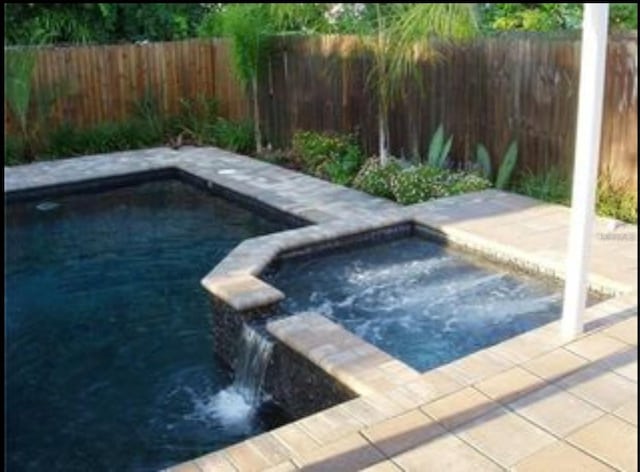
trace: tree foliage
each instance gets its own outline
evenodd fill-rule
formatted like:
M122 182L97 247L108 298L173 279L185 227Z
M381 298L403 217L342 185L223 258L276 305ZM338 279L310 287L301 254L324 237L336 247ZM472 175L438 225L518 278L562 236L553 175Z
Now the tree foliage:
M550 32L568 30L576 30L581 28L583 11L583 4L579 3L488 3L479 5L482 30L489 33L516 30L525 31ZM620 30L637 29L637 4L613 3L610 6L610 28Z
M222 36L221 12L235 5L222 3L5 3L5 45L52 43L112 43L142 41L168 41L200 36ZM282 32L310 33L355 34L371 33L376 30L379 12L385 19L395 15L396 7L391 3L289 3L285 4L269 4ZM583 4L559 3L486 3L476 4L479 14L479 26L483 32L492 33L513 30L547 32L579 29L581 25ZM620 30L637 29L637 3L612 3L610 7L610 28Z
M47 43L70 43L74 44L131 42L144 40L153 41L178 40L196 36L198 27L204 15L217 10L217 4L170 3L10 3L4 5L5 21L5 44L20 45Z
M415 66L417 61L433 59L436 55L431 42L435 38L442 40L459 40L469 38L474 35L477 30L475 14L472 6L467 4L452 4L432 3L430 4L376 4L377 16L370 32L366 30L360 36L366 49L370 51L373 59L369 74L368 83L378 102L379 142L379 157L384 164L388 162L389 134L388 116L392 101L401 93L408 79L419 79L419 68Z

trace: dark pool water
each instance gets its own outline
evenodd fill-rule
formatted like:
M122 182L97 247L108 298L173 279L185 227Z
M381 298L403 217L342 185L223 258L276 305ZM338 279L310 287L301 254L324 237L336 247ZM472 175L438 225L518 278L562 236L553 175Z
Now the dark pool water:
M267 413L230 425L218 417L213 398L232 382L232 374L214 357L208 319L211 310L199 280L242 239L281 230L285 227L174 179L112 190L104 193L79 195L6 205L5 323L6 463L8 471L49 471L155 470L228 445L283 421L282 416Z
M342 252L329 256L285 261L272 278L272 283L287 294L282 306L290 313L313 311L326 316L368 341L420 371L431 369L559 318L561 311L561 288L523 274L516 274L462 253L450 251L435 243L419 238L407 238L366 248Z

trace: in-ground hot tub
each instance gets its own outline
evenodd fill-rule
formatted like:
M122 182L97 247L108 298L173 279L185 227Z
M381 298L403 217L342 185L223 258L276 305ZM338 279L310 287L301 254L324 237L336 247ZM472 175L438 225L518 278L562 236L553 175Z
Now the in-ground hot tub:
M148 182L107 190L100 182L82 187L91 193L67 194L70 188L48 189L46 197L30 191L6 205L5 309L7 470L155 470L218 449L288 420L278 409L263 405L256 416L247 413L247 403L225 390L232 381L232 372L214 356L209 324L210 306L198 280L236 245L246 238L290 228L292 223L273 219L207 193L165 173L120 179L118 185L131 184L139 178Z
M419 371L426 371L558 319L561 313L562 287L553 280L495 263L477 255L445 246L418 234L414 226L406 225L390 235L382 236L376 243L368 243L363 236L356 248L354 240L347 246L325 244L318 254L313 247L281 257L265 274L268 281L287 295L280 305L286 312L292 314L307 312L319 313Z

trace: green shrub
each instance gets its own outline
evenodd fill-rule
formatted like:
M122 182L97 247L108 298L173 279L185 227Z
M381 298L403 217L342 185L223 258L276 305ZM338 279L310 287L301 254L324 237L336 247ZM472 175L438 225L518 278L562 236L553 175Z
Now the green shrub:
M309 131L296 131L293 136L292 141L292 150L300 159L305 170L313 174L326 157L332 146L331 139L320 133Z
M354 145L350 145L345 148L343 154L334 154L322 164L318 170L321 177L326 177L333 182L342 185L350 185L357 174L363 162L363 155L358 147Z
M399 203L406 205L421 202L446 195L446 190L444 186L446 171L430 166L418 166L408 168L396 173L390 180L392 193L395 200Z
M556 203L567 205L569 204L571 195L571 186L569 178L562 172L555 168L550 168L549 171L543 174L535 174L529 170L521 175L515 187L516 192L541 200Z
M4 149L4 166L18 165L28 162L24 158L24 144L21 138L9 136L5 136Z
M151 90L147 89L141 99L133 103L133 116L135 120L143 122L150 133L152 133L158 136L163 136L167 127L167 123L162 113L157 97Z
M342 185L348 185L354 180L364 161L364 156L353 136L334 133L322 133L311 131L296 131L292 140L293 152L299 159L305 171L312 174Z
M596 194L596 214L613 218L629 223L637 224L637 193L612 179L608 173L604 172L599 176ZM521 176L515 189L519 193L544 201L566 205L570 205L571 199L571 184L570 179L556 168L552 168L544 174L535 174L529 171Z
M255 146L253 126L252 121L233 122L219 117L216 121L212 131L215 145L233 152L244 154L252 154L255 150Z
M472 192L484 190L492 186L491 182L487 179L474 173L464 172L451 172L446 181L448 190L448 195L455 195Z
M217 99L209 99L203 96L199 96L196 100L186 99L180 99L181 112L178 118L180 131L189 137L198 145L213 145L216 141L216 126L218 119L218 113L219 103Z
M628 223L637 224L637 192L627 189L621 184L614 181L607 173L601 175L598 181L596 207L597 214L617 219Z
M482 190L491 187L491 183L486 179L475 174L461 171L455 172L449 170L436 168L429 166L416 166L398 172L391 179L391 189L395 200L399 203L406 205L422 202L432 199L456 195L469 192Z
M397 173L401 172L402 168L400 164L395 160L391 160L386 166L382 166L378 158L372 157L365 162L356 176L353 181L353 187L375 196L392 199L395 198L391 189L391 180Z
M60 158L90 154L106 153L147 147L162 144L163 132L138 117L122 123L107 122L88 128L80 129L69 124L64 124L48 135L46 148L37 156L42 159Z

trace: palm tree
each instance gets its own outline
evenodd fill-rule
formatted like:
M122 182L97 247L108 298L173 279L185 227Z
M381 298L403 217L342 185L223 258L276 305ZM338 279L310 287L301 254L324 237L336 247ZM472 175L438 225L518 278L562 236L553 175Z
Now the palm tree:
M378 106L379 154L382 165L389 162L389 128L388 117L392 101L398 96L407 79L418 76L417 61L433 59L436 55L431 43L434 37L453 40L465 39L474 35L477 30L475 8L473 4L377 4L372 5L375 10L374 20L370 30L361 32L356 31L366 48L372 55L372 67L369 74L369 85L377 98Z
M268 16L269 11L268 4L253 3L237 4L227 4L221 12L221 23L222 35L230 40L231 54L236 75L242 84L250 90L253 107L255 147L259 154L262 150L262 136L260 122L260 113L258 95L258 81L263 59L271 37L274 32L273 25Z
M315 30L322 18L322 4L288 3L277 4L257 3L233 3L224 5L220 11L221 28L222 36L230 40L231 52L234 68L238 78L244 86L250 89L253 112L255 147L259 154L263 148L263 139L260 122L260 109L258 95L259 80L265 64L268 50L277 34L285 32L300 31L309 32Z
M37 152L47 126L47 121L56 102L70 92L69 84L64 81L58 81L47 84L34 90L32 86L33 77L37 64L37 49L34 45L23 47L12 47L5 49L4 68L4 92L9 112L18 125L18 129L24 146L22 157L28 161L33 161L36 157Z

